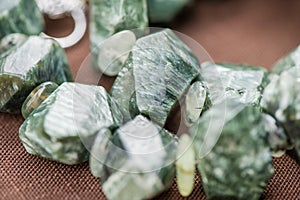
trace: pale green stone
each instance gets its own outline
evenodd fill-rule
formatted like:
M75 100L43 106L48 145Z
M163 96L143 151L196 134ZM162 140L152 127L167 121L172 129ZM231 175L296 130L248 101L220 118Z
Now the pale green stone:
M297 155L299 161L300 153L300 135L299 131L300 127L300 86L299 88L300 80L300 67L293 67L287 70L282 71L280 75L272 75L270 78L270 82L267 86L264 91L262 100L261 105L266 112L271 114L282 124L295 148Z
M28 35L36 35L42 32L44 28L44 24L43 17L40 12L34 0L1 0L0 7L0 39L9 34L14 33L22 33Z
M185 98L184 117L185 123L187 126L191 126L195 121L197 121L203 111L207 110L209 107L209 99L207 91L207 89L202 82L198 81L195 81L190 87L187 93Z
M266 142L267 136L262 123L262 115L259 108L251 105L242 104L238 100L228 99L225 102L215 105L206 112L203 115L190 129L193 138L195 136L194 145L198 162L198 169L201 175L203 185L206 196L209 199L231 198L238 199L259 199L273 173L272 159L269 147Z
M22 103L33 89L40 84L47 81L51 81L60 84L64 82L73 80L66 56L63 49L54 41L50 39L46 39L38 36L32 36L28 37L21 34L11 34L2 39L0 43L0 93L2 94L0 98L0 111L5 112L20 112L21 110Z
M132 49L132 48L136 41L136 37L134 33L131 31L127 30L116 33L112 36L104 41L99 47L97 62L99 68L105 75L112 76L117 76L120 71L128 57Z
M284 71L296 66L300 66L300 46L298 46L298 47L288 54L283 57L284 58L279 59L276 63L272 68L272 73L279 74Z
M26 119L30 113L42 103L52 92L56 90L58 86L56 83L52 82L45 82L36 87L28 96L23 103L21 111L22 111L22 116Z
M143 34L146 27L148 27L148 21L146 0L109 0L111 1L103 0L92 0L90 3L91 10L90 19L91 20L90 27L90 35L91 45L93 56L93 64L96 69L101 68L99 65L99 52L102 48L101 47L101 43L106 39L118 32L125 30L138 29L134 32L139 36Z
M88 157L88 152L86 148L89 148L88 144L89 138L102 128L121 124L122 120L121 115L116 105L110 98L103 87L99 86L87 85L76 83L64 83L60 86L30 114L20 128L19 132L19 136L24 146L29 153L67 164L76 164L86 161Z
M171 22L182 9L187 5L193 1L191 0L147 0L148 10L149 14L149 18L150 22L155 23L166 23Z
M216 63L207 62L202 64L201 71L201 75L208 88L209 96L212 104L216 104L223 101L228 97L238 99L240 102L248 104L258 105L261 99L261 95L264 88L267 83L267 77L268 73L265 69L258 67L242 65L220 63L214 64Z
M139 115L116 130L110 138L110 142L105 138L109 137L109 133L104 136L104 132L99 132L96 141L92 149L94 164L90 166L95 174L100 176L102 184L102 188L107 198L112 200L116 199L121 200L131 199L135 200L152 198L170 187L171 187L175 173L174 161L176 160L176 154L177 140L175 136L151 122L143 116ZM95 164L94 160L98 160L98 170Z

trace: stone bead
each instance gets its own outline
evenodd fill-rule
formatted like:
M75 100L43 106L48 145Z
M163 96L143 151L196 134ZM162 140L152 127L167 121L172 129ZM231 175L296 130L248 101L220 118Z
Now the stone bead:
M45 82L36 87L28 96L23 103L21 111L24 118L26 119L30 113L42 103L53 91L57 89L58 85L56 83L52 82Z
M2 39L0 43L0 93L2 94L0 98L0 111L5 112L20 112L22 104L31 91L40 84L47 81L51 81L60 84L67 81L73 81L72 75L68 63L64 50L54 41L50 39L46 39L38 36L32 36L28 37L21 34L11 34Z
M231 198L238 199L259 199L273 173L272 157L267 140L267 136L262 123L262 113L258 107L241 103L236 99L226 99L226 101L212 106L190 129L190 133L195 139L194 145L198 162L197 167L201 175L203 185L206 196L209 199Z
M87 160L89 154L88 150L91 146L90 141L98 131L105 127L116 126L122 124L122 116L114 102L106 92L104 88L100 86L86 85L75 83L63 83L40 104L36 109L31 112L22 125L19 130L19 136L24 146L28 153L46 158L69 165L81 163Z
M9 34L14 33L22 33L28 35L36 35L42 32L44 28L44 22L43 17L38 8L34 0L1 0L0 9L0 39Z

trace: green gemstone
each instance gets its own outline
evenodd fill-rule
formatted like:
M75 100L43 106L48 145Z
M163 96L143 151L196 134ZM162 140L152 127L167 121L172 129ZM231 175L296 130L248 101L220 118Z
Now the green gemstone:
M51 39L47 39L37 36L32 36L28 37L21 34L11 34L2 39L0 43L0 90L1 94L0 101L0 111L5 112L20 112L21 110L22 103L33 89L40 84L47 81L51 81L60 84L64 82L73 80L66 56L63 49L55 42Z
M197 59L192 53L190 49L169 29L164 30L138 39L134 46L130 56L127 62L128 67L124 70L126 71L132 67L132 71L128 70L127 76L122 75L117 78L116 82L112 88L113 92L117 86L118 87L123 84L124 89L118 89L119 92L127 92L118 94L118 96L126 96L126 101L118 105L121 107L125 107L131 113L126 116L134 116L140 113L147 116L160 125L164 125L169 114L174 108L185 92L188 88L190 84L199 74L199 70L200 66ZM134 80L130 81L130 86L124 84L132 75ZM128 103L128 97L130 98Z
M2 0L0 6L0 39L9 34L14 33L22 33L28 35L36 35L42 32L44 28L44 24L43 17L40 12L34 0Z
M270 82L267 86L264 91L262 100L261 105L267 113L271 114L282 124L286 131L292 143L295 147L296 152L299 160L300 156L300 136L299 132L300 126L300 86L299 88L300 80L300 67L293 67L284 71L279 75L274 75L270 76Z
M148 10L149 14L149 18L150 22L155 23L166 23L171 22L182 9L188 4L192 2L192 0L167 0L169 1L163 0L147 0Z
M86 85L75 83L63 83L28 116L20 128L19 132L19 136L24 146L29 153L67 164L75 164L83 162L88 159L88 141L97 131L104 127L109 127L113 125L118 125L122 123L121 114L116 105L111 99L103 87L99 86Z
M36 87L28 96L24 102L21 109L23 117L26 119L30 113L42 103L52 92L56 90L58 86L56 83L52 82L45 82Z
M267 83L267 78L268 72L264 69L259 67L240 65L219 63L217 64L213 63L207 62L202 64L201 74L208 88L209 96L212 104L216 104L221 102L228 98L237 98L240 102L248 104L258 105L261 99L261 95L264 88Z
M251 105L243 104L236 100L232 99L227 99L227 101L215 105L206 112L203 115L189 130L194 138L194 145L198 162L198 169L201 175L205 193L208 199L232 198L235 199L259 199L273 173L272 158L267 142L267 136L262 123L262 115L259 108Z
M207 89L202 82L198 81L195 81L190 87L187 93L185 98L184 117L185 123L187 126L191 126L195 121L197 121L203 111L207 110L209 107L209 100L207 92Z
M127 30L116 33L112 36L104 41L99 47L98 55L97 64L99 68L105 75L112 76L117 76L120 71L128 57L132 48L136 41L136 37L134 33L131 31Z
M116 0L109 0L111 1L103 0L94 0L90 2L91 10L91 16L90 14L91 22L90 26L91 31L90 32L91 46L93 54L93 64L96 69L102 68L103 67L98 65L102 62L101 60L99 64L99 52L101 55L100 49L102 49L101 44L102 42L114 34L124 30L128 30L135 29L139 28L141 30L137 31L137 35L144 33L143 29L148 26L148 21L146 0L132 1L134 0L122 0L124 1Z
M272 68L272 73L279 74L284 71L296 66L299 66L300 64L300 46L299 46L291 52L290 53L279 60L277 62Z
M110 136L109 131L103 131L99 132L96 141L92 149L93 163L91 171L100 176L102 184L102 188L107 198L112 200L117 199L146 199L151 198L159 194L163 191L171 187L175 173L175 169L174 162L176 158L176 154L177 140L175 136L151 122L143 116L139 115L119 128ZM110 143L106 140L110 137ZM98 161L98 168L95 162Z

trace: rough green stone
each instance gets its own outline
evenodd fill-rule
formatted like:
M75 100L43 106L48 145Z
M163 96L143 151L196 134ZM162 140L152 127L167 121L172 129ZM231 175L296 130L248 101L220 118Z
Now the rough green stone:
M88 145L87 141L91 137L99 130L104 127L109 127L113 125L118 125L122 123L121 114L116 105L106 92L104 88L100 86L85 85L76 83L64 83L60 86L30 114L20 128L19 132L19 136L24 146L29 153L67 164L76 164L88 160L88 152L85 145Z
M203 78L207 85L210 99L212 104L216 104L221 102L228 97L233 98L237 98L240 102L248 104L259 105L261 98L261 94L268 80L267 78L268 74L266 70L262 68L258 67L242 65L230 64L219 63L215 64L216 63L205 62L207 63L203 63L200 71Z
M184 117L185 123L187 126L191 126L195 121L197 121L203 111L207 110L210 106L210 103L208 95L207 88L201 81L195 81L190 87L187 93L185 98Z
M188 4L192 2L192 0L147 0L148 9L149 17L150 22L155 23L166 23L171 22L180 11Z
M299 66L300 64L300 46L299 46L291 52L290 53L279 60L277 62L272 68L272 73L279 74L284 71L296 66Z
M262 100L261 105L267 113L269 113L272 115L282 124L291 140L292 143L295 147L297 153L298 161L300 157L300 105L300 86L299 88L300 80L300 67L293 67L283 72L279 75L274 75L270 77L270 82L267 86L264 91Z
M115 199L122 200L133 199L131 200L148 199L154 197L171 186L175 175L175 169L174 162L176 159L177 140L175 136L151 122L143 116L140 115L119 128L110 136L109 132L105 131L101 131L97 137L96 141L92 149L93 154L89 157L94 160L93 162L91 171L98 176L100 175L103 190L108 199L114 200ZM106 140L110 137L110 143ZM98 168L96 163L98 160Z
M146 0L109 0L111 1L103 0L94 0L90 2L91 10L91 16L90 14L91 22L90 27L91 31L90 32L91 46L93 54L93 64L95 68L99 69L98 62L99 46L104 40L108 38L114 34L124 30L128 30L140 28L140 31L136 31L138 35L143 33L143 29L148 26L148 21Z
M198 160L198 169L201 175L204 190L208 199L234 198L235 199L259 199L268 181L272 176L273 172L272 159L268 145L266 142L267 138L262 122L262 115L259 108L251 105L246 105L232 99L228 99L225 102L215 105L211 108L191 127L190 131L195 141L194 145L196 152L196 156Z
M0 39L9 34L14 33L22 33L28 35L36 35L42 32L44 28L44 24L43 17L40 12L34 0L1 0L0 7Z
M198 60L187 46L169 29L165 29L165 30L140 38L136 43L132 51L133 75L134 75L135 91L136 113L140 112L145 115L150 117L154 121L163 126L169 114L176 105L190 85L190 84L199 74L200 66Z
M0 98L0 111L5 112L20 112L22 104L25 99L34 88L43 82L50 81L60 84L64 82L73 80L71 72L64 51L55 41L37 36L32 36L28 37L21 34L11 34L2 39L0 43L0 93L2 94Z
M21 113L22 111L22 116L26 119L30 113L42 103L52 92L56 90L58 86L56 83L52 82L45 82L36 87L28 96L25 100L22 106Z

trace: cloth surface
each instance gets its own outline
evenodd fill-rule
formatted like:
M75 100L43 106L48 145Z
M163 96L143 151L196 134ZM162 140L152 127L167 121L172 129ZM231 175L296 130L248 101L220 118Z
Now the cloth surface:
M189 36L201 44L209 53L215 61L242 63L262 66L268 68L279 58L297 46L300 41L300 25L299 20L300 12L300 1L296 0L285 1L277 0L238 0L210 1L198 1L179 16L170 27ZM39 199L53 199L57 200L64 199L105 199L98 180L91 175L87 163L75 166L69 166L33 156L26 152L18 137L18 129L23 121L21 115L15 115L0 113L0 200ZM275 173L261 198L271 200L284 199L295 200L300 199L300 167L286 155L282 157L274 159ZM72 71L75 76L82 62L88 54L89 50L88 34L75 46L66 50ZM47 21L46 32L56 36L66 35L73 27L71 18L60 21ZM203 188L198 175L195 181L195 189L188 199L205 199ZM154 199L185 199L179 196L175 181L172 188ZM104 78L99 82L108 90L113 82L113 78ZM168 124L176 128L176 119Z

